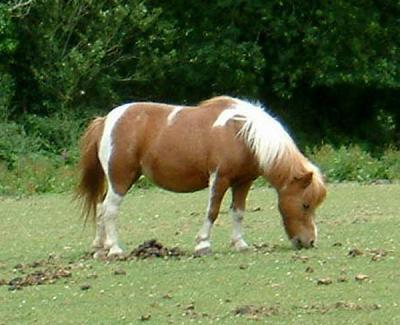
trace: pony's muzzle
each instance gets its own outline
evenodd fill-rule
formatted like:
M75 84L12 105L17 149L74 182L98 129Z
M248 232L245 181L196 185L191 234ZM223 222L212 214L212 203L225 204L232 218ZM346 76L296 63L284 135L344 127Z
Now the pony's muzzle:
M298 237L296 236L291 239L292 244L295 249L300 249L304 248L307 249L315 247L315 240L313 239L306 241L307 240L302 240Z

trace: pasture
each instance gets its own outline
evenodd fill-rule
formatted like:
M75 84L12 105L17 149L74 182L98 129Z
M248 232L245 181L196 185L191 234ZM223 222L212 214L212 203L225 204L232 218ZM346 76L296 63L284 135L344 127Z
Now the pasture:
M166 258L130 259L125 261L104 261L91 259L87 253L95 231L90 225L83 229L79 214L69 195L53 194L19 198L0 197L0 324L134 324L143 322L149 324L224 323L229 324L244 323L251 320L274 324L400 324L399 202L400 184L384 185L362 185L350 183L328 186L328 197L318 212L319 239L317 249L293 251L284 232L278 212L275 191L266 187L256 187L249 194L247 211L244 222L244 235L252 249L244 253L233 252L229 246L231 220L227 213L230 197L226 197L222 210L212 234L213 255L199 258L192 257L195 235L203 221L207 199L207 190L191 194L175 194L157 189L134 190L125 198L119 217L120 238L125 251L129 252L146 240L154 238L169 248L177 247L184 252L183 256Z

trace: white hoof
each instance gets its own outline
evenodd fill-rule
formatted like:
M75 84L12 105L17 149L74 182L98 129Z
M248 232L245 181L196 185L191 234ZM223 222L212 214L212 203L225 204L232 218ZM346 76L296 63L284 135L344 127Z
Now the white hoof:
M111 257L118 256L122 255L123 251L119 246L115 245L116 246L112 246L109 251L107 255L107 257Z
M98 251L97 249L93 255L94 260L95 259L102 260L106 259L107 253L107 251L103 249L98 249Z
M238 239L240 240L232 241L232 245L236 251L240 252L243 251L247 251L249 248L248 244L242 239Z
M211 252L211 245L210 241L206 240L198 243L195 248L195 255L198 256L209 255Z

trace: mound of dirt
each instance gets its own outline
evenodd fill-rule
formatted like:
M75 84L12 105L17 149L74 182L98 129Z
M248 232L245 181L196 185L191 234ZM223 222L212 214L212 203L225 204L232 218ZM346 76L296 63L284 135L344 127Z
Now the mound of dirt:
M137 247L133 249L131 253L127 257L127 259L137 258L142 259L157 257L165 258L185 256L185 253L177 247L169 248L165 246L159 242L155 239L151 239L144 242Z
M106 250L101 251L97 258L98 259L106 261L129 261L135 259L160 258L178 258L184 256L189 256L188 254L177 247L168 248L161 243L155 239L150 239L152 240L147 240L133 249L131 252L109 257L107 255L108 251ZM92 260L95 253L94 251L90 251L83 254L80 259L83 260Z
M244 316L248 318L252 318L256 319L259 317L268 317L276 315L278 315L281 313L281 309L279 305L268 306L260 305L262 306L248 305L242 305L244 306L239 306L234 309L233 312L234 315L240 315Z
M9 286L9 290L13 291L14 290L19 290L24 287L38 285L47 284L51 284L55 283L59 279L71 277L71 272L62 268L58 269L46 269L41 270L37 270L12 279L4 284L6 284Z

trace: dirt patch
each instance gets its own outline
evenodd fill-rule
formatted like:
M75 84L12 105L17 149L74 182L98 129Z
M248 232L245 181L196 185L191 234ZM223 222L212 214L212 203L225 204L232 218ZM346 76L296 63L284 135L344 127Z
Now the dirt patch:
M10 291L22 289L24 287L37 285L50 284L54 284L58 280L71 277L72 273L68 270L62 267L58 268L51 267L47 267L41 270L36 270L20 276L14 278L8 281L2 281L2 284L10 286L8 288Z
M242 305L244 306L240 306L236 307L233 311L233 314L239 316L244 316L247 318L253 319L257 319L263 317L268 317L280 314L281 313L281 309L279 305L267 306L262 306L264 305L259 306L251 305Z
M86 268L82 261L94 258L92 253L87 252L80 258L78 262L72 262L64 266L57 257L50 255L48 259L39 260L28 263L20 263L14 266L13 271L17 275L10 279L0 279L0 286L8 286L9 291L20 290L25 287L38 285L53 284L59 280L72 277L73 270L77 268ZM155 238L144 242L135 248L128 254L114 258L120 261L124 261L136 259L159 258L177 258L188 255L177 247L169 248L160 243ZM126 271L120 268L114 270L114 275L126 275ZM81 285L81 290L86 290L90 289L90 285ZM93 274L87 277L97 277L97 275Z
M356 248L351 249L348 253L348 256L353 257L355 257L363 255L363 253L360 249Z
M379 261L385 258L389 253L389 252L383 249L377 248L379 249L372 249L367 251L367 253L371 256L371 260L374 261Z
M378 310L382 308L382 306L378 304L360 304L351 302L347 302L339 301L339 302L332 304L321 304L307 305L299 307L299 308L304 310L308 313L319 313L323 314L336 311L339 310L347 310L354 311L367 310L369 311Z
M144 242L134 249L132 251L127 257L127 259L137 258L142 259L150 258L154 257L169 258L173 257L174 258L181 257L187 254L177 247L168 248L159 242L155 239L153 239Z
M293 255L292 258L292 259L296 261L300 261L304 263L308 262L310 258L309 256L301 255L295 254L297 255Z
M162 258L166 259L173 258L178 259L184 256L190 257L191 255L177 247L170 248L165 246L156 239L152 239L143 242L128 253L123 254L115 256L107 257L107 251L105 250L100 253L97 258L101 260L110 261L127 261L140 259L157 258ZM82 260L92 260L95 252L91 251L92 252L85 252L81 257Z
M263 254L269 254L275 252L278 247L278 245L272 245L265 243L256 243L252 245L255 252Z
M354 248L350 250L349 249L348 256L352 257L363 256L368 256L370 257L372 261L379 261L385 258L389 253L389 251L380 248L376 249L368 249L364 252L357 248Z
M356 311L372 311L379 310L383 307L379 304L361 304L349 302L340 301L332 304L327 304L297 305L292 306L289 310L301 310L307 314L311 314L315 313L322 314L329 313L341 310ZM258 306L254 305L245 305L237 307L232 311L234 315L239 316L243 316L249 319L255 320L259 320L262 318L274 316L279 315L290 314L291 311L283 308L279 305L275 305L269 306L262 305Z

